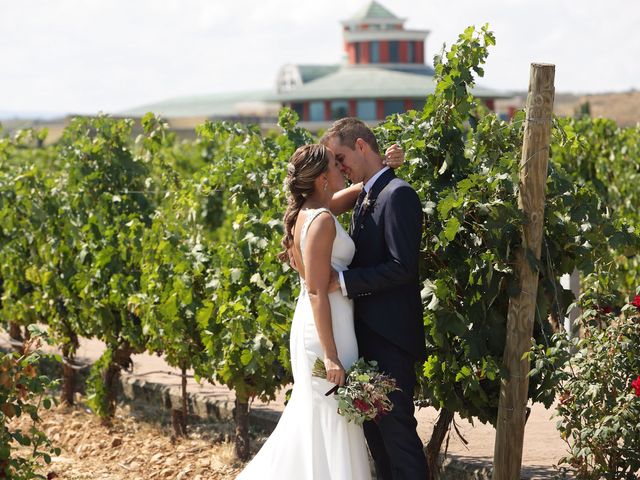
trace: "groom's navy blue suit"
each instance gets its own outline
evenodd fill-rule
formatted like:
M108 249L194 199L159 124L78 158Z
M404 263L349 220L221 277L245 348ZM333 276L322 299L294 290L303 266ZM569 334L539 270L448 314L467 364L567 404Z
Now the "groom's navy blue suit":
M354 299L356 333L360 355L367 360L376 360L383 371L395 378L401 390L389 395L394 405L392 412L377 423L367 421L364 426L365 435L376 466L378 477L387 480L421 480L425 478L427 470L422 443L417 435L414 415L413 394L416 382L414 366L416 361L424 361L426 357L425 340L418 270L418 262L423 214L420 201L412 186L394 176L393 170L387 170L376 180L362 205L356 205L350 229L350 233L356 245L356 252L348 271L343 272L344 283L349 297Z

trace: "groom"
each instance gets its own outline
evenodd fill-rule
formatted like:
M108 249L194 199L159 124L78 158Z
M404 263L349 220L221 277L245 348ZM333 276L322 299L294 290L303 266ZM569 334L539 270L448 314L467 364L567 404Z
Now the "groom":
M347 117L334 123L320 141L333 151L342 171L353 183L362 182L364 186L354 209L349 232L356 245L356 252L349 270L335 274L334 283L339 282L343 295L354 299L354 321L360 357L377 362L382 371L396 379L400 391L389 394L394 409L377 423L369 421L364 424L365 436L375 463L378 478L386 480L421 480L427 477L427 468L422 443L417 434L414 413L413 394L416 381L414 364L426 360L426 350L419 282L418 263L422 223L422 210L419 197L410 185L396 177L390 167L385 167L372 131L360 120Z

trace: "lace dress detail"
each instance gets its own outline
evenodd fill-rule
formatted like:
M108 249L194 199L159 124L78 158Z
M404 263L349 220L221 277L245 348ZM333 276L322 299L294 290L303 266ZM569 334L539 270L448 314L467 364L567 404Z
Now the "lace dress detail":
M262 448L237 479L273 480L288 479L321 480L370 480L370 469L364 435L361 427L347 421L337 413L336 397L324 395L334 385L324 379L312 376L311 370L316 358L323 358L323 352L319 339L305 283L301 278L301 288L292 323L290 339L290 352L294 383L291 398L282 415L276 428ZM329 294L333 331L339 358L346 370L358 359L358 353L353 321L353 302L337 291ZM311 223L323 212L329 212L336 224L336 237L333 244L331 264L336 271L346 270L355 252L354 243L335 217L325 208L307 211L307 217L302 227L300 240L303 264L311 252L305 252L307 232Z

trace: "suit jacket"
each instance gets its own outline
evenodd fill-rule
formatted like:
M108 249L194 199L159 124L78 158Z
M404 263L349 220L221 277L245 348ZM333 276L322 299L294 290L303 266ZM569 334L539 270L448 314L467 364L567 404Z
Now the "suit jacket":
M377 179L368 194L369 202L365 202L361 209L351 234L356 246L356 252L349 269L343 273L344 283L349 297L354 299L356 330L359 322L363 322L372 330L419 360L426 360L426 352L422 305L420 291L418 265L423 215L421 203L417 194L408 183L395 177L393 170L388 170Z

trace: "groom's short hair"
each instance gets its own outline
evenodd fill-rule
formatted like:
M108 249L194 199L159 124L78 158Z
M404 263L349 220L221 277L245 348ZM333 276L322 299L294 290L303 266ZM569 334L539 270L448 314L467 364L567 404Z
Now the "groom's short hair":
M379 150L376 138L371 130L365 123L358 119L353 117L348 117L336 121L325 133L319 142L325 144L331 138L337 137L341 145L345 146L353 150L357 139L362 138L371 148L375 153L379 155Z

